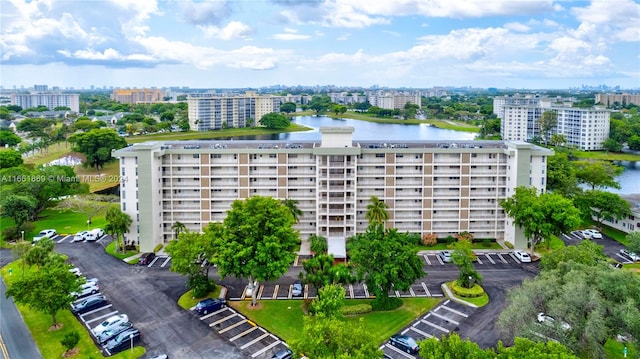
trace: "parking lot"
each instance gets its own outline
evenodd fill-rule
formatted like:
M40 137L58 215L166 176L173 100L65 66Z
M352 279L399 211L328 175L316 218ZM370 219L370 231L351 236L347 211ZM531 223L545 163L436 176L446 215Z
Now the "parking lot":
M573 231L569 233L564 233L559 237L568 245L576 245L585 240L589 240L603 246L603 253L616 261L625 264L634 262L629 257L622 254L619 250L625 249L625 246L614 240L606 236L607 235L602 235L602 238L595 238L585 239L581 232L582 231Z

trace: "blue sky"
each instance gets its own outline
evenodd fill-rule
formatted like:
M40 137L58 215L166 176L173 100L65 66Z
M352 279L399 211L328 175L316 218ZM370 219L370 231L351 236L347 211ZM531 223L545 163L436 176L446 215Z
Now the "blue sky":
M414 87L453 86L532 88L562 88L601 84L640 89L640 2L631 0L558 1L554 0L169 0L0 0L0 84L6 88L44 84L63 87L113 86L118 87L182 86L210 88L313 85Z

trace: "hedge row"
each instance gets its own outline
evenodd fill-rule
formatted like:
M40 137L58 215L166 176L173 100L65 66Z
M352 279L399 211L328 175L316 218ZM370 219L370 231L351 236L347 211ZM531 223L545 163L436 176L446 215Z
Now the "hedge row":
M457 281L454 281L451 287L453 293L457 296L465 298L471 298L480 297L484 294L484 290L481 286L476 284L471 288L465 288L459 285L458 285Z

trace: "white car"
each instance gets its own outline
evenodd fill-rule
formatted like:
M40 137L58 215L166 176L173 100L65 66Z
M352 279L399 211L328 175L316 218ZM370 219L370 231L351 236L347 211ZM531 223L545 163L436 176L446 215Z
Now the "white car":
M90 241L96 241L103 237L105 234L104 230L97 228L99 229L94 229L88 232L87 239L85 240Z
M121 314L119 315L115 315L108 318L91 330L95 337L107 330L115 327L124 322L129 322L127 314Z
M527 252L520 250L516 250L515 249L514 254L519 261L523 263L530 263L531 261L531 257Z
M587 239L601 239L603 238L601 233L599 231L592 229L586 229L581 232L584 238Z
M72 273L79 277L83 275L82 274L78 267L74 267L68 270Z
M99 292L99 286L95 285L91 283L86 283L81 285L80 290L79 292L73 292L70 294L76 298L81 298L86 296L95 294Z
M539 323L548 325L552 326L555 324L555 320L553 317L549 316L542 312L539 312L537 316L537 320ZM564 331L567 331L571 329L571 325L565 322L562 322L561 326Z
M443 251L438 252L438 256L440 257L443 262L448 263L452 261L451 255L451 251L445 250Z
M51 239L57 236L57 232L53 229L44 229L46 230L42 230L38 235L33 238L33 241L34 243L39 241L40 239L45 238L49 238Z
M625 249L621 249L620 252L625 256L629 258L633 261L635 262L640 261L640 255L637 254L633 252L629 251Z
M80 231L82 232L78 232L74 237L71 242L78 242L85 241L88 237L89 232L87 231Z

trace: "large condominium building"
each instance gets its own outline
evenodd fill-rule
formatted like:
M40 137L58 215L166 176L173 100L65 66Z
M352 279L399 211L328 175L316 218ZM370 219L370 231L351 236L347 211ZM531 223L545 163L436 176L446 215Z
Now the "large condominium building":
M66 94L55 92L46 92L42 93L16 94L11 94L11 104L20 106L24 109L37 107L40 106L46 106L49 110L53 110L57 107L68 107L72 111L79 112L79 94Z
M421 106L421 95L417 92L410 93L400 92L396 92L392 93L373 93L369 94L368 99L369 103L373 106L376 106L385 109L403 109L407 103L414 104Z
M557 125L550 130L549 137L553 134L560 134L565 136L566 140L565 146L578 148L582 150L602 150L604 141L609 137L610 127L610 111L602 108L573 108L566 102L553 102L548 99L531 98L495 97L494 102L494 111L501 120L501 135L503 140L530 141L537 137L544 137L540 130L539 122L544 112L551 111L557 114Z
M635 105L640 106L640 94L630 94L625 93L621 94L595 94L595 103L598 104L600 103L606 106L613 106L616 102L621 106L625 106L631 104Z
M476 237L504 239L519 248L526 248L526 240L505 216L499 201L512 195L516 186L532 186L544 191L546 176L546 158L554 152L523 142L499 141L470 141L448 142L420 141L385 143L366 141L353 141L353 127L321 127L322 141L300 141L293 143L282 141L185 141L140 143L114 152L120 160L121 190L121 208L134 220L126 239L139 243L142 252L173 239L172 225L179 220L191 231L199 231L209 223L223 221L234 200L248 198L256 195L295 200L303 213L295 227L300 232L304 250L309 235L314 234L332 238L345 238L365 231L367 226L366 214L370 196L376 196L387 204L390 217L386 224L401 231L421 234L435 233L442 238L466 230Z
M133 89L114 89L111 95L111 99L120 103L136 104L139 103L148 103L159 102L164 101L164 99L168 94L164 91L159 89L153 88L143 88L139 89L135 88Z
M249 92L244 95L225 95L205 93L191 94L187 97L189 122L192 130L201 131L220 129L227 127L232 128L255 126L259 124L259 120L266 114L274 112L280 112L280 104L285 102L282 97L268 95L264 96Z

